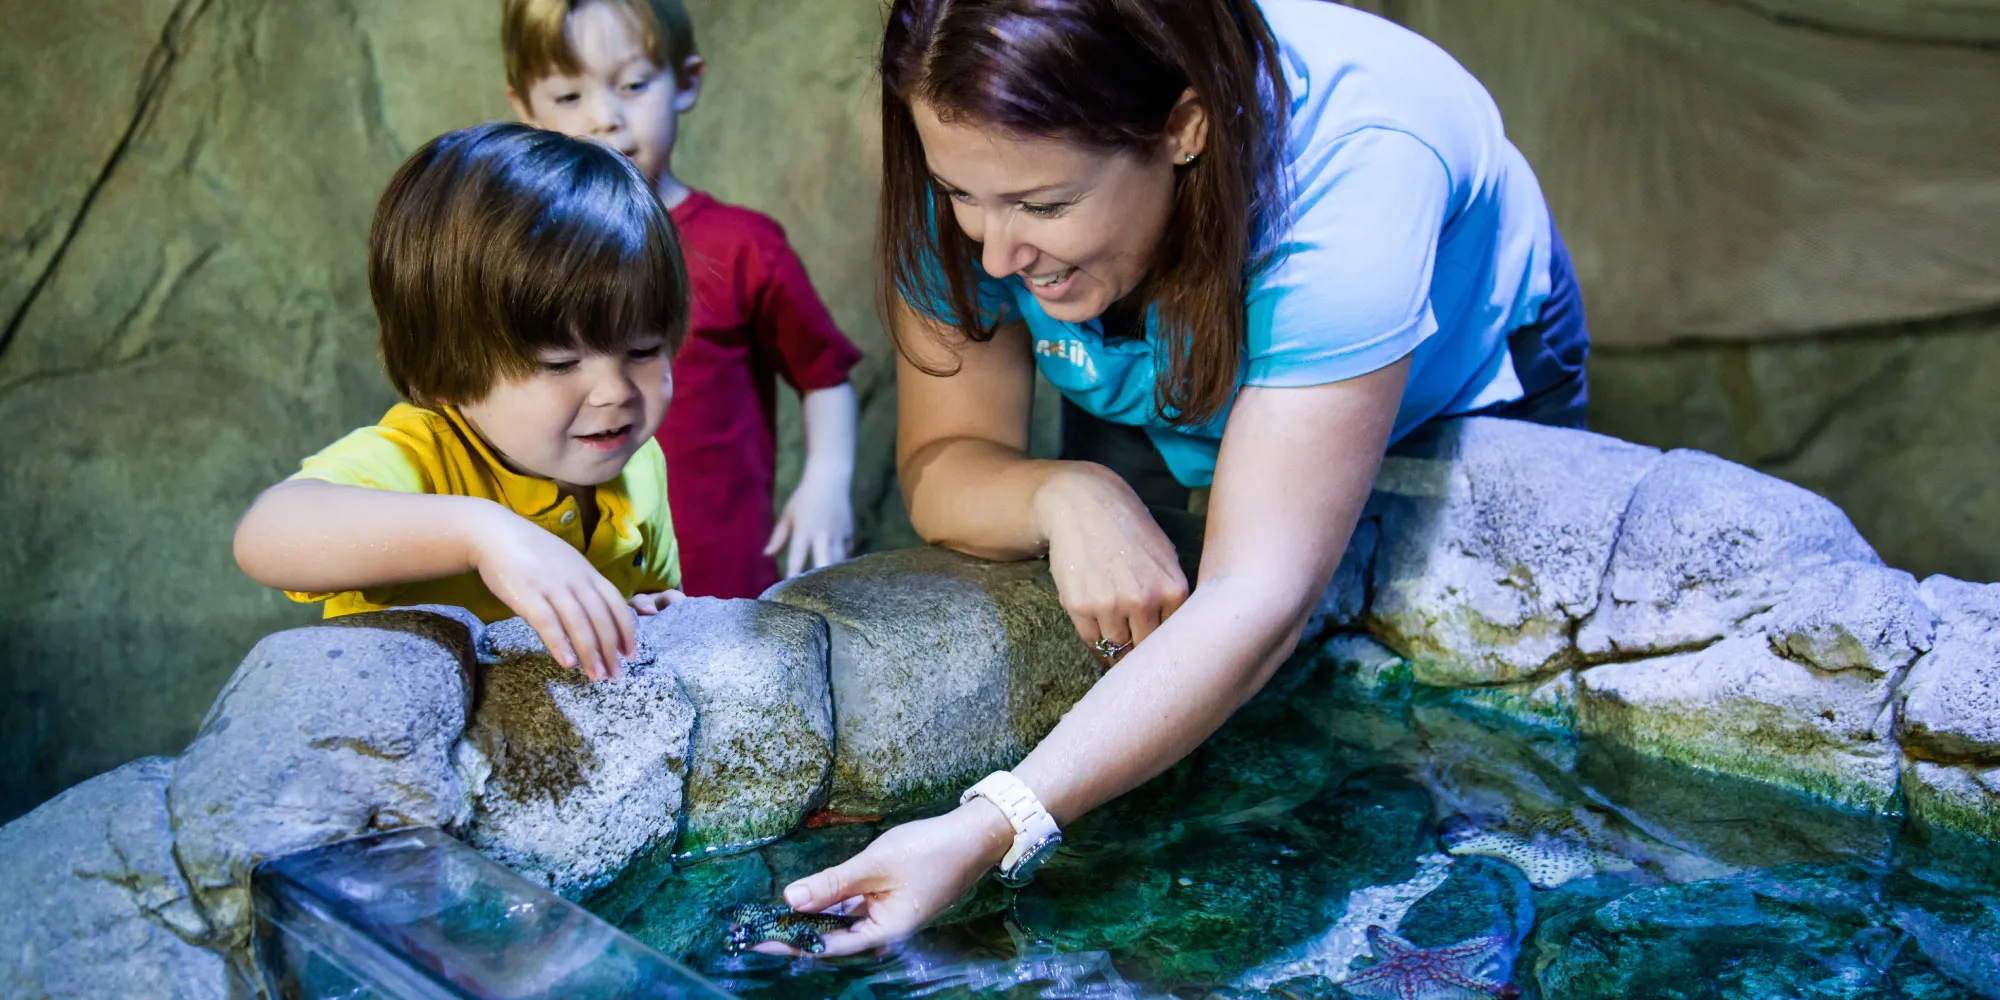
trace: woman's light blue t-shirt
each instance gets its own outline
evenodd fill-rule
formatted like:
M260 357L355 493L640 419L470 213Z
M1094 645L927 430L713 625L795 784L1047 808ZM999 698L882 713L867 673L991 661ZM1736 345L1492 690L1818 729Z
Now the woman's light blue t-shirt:
M1393 434L1399 437L1429 419L1521 397L1507 349L1507 333L1536 319L1549 290L1550 219L1539 185L1524 157L1505 137L1498 109L1478 81L1435 44L1385 19L1321 0L1262 0L1260 6L1278 42L1290 103L1286 156L1291 207L1271 264L1253 276L1247 300L1246 386L1300 387L1341 381L1375 371L1409 355L1413 363ZM1170 427L1154 406L1155 355L1150 316L1145 339L1103 339L1101 322L1071 323L1049 318L1018 276L981 280L980 307L1027 323L1040 371L1073 403L1109 421L1144 427L1181 484L1209 486L1226 415L1192 431Z

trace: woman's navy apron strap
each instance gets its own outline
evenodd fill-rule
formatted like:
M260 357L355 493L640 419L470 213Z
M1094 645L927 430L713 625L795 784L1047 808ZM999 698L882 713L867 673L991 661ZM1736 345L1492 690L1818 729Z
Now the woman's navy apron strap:
M1535 322L1520 327L1508 336L1511 358L1524 391L1523 398L1502 403L1457 416L1492 416L1578 429L1584 428L1587 399L1586 363L1589 345L1584 306L1567 247L1551 224L1550 291Z

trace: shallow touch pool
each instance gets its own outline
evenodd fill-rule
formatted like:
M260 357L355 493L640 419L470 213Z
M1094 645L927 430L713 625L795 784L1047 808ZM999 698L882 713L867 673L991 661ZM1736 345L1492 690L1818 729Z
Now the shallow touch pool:
M1063 849L1028 888L1010 892L987 880L967 902L895 954L834 961L722 955L717 911L736 902L773 900L784 882L849 856L877 832L875 824L809 829L760 851L683 868L622 926L739 994L765 1000L941 996L1074 997L1492 997L1954 998L2000 995L2000 862L1989 845L1832 809L1776 789L1647 761L1513 723L1451 693L1412 689L1404 675L1365 675L1333 658L1302 656L1194 756L1144 787L1071 826Z

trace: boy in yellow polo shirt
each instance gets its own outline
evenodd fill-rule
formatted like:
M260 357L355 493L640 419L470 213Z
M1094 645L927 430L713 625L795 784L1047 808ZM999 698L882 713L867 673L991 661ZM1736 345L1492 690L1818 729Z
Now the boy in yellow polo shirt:
M556 659L594 679L617 675L621 657L636 653L634 610L649 615L678 597L679 560L668 508L664 459L654 438L671 394L670 361L688 329L688 283L675 231L652 189L624 157L600 144L520 125L494 123L446 134L424 146L397 172L379 204L370 234L370 279L386 373L404 399L376 425L355 431L305 461L297 474L261 494L237 528L234 554L247 575L300 601L324 601L327 616L427 603L462 605L487 621L518 615L535 627Z

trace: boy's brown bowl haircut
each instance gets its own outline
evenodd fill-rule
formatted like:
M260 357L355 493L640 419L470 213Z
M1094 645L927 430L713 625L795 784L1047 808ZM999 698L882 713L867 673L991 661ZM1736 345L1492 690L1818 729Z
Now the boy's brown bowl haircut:
M477 402L501 379L533 373L541 350L568 348L622 354L635 334L659 333L672 353L685 337L689 316L689 286L677 233L658 197L628 160L602 144L520 124L490 123L447 133L424 145L396 172L379 202L369 236L369 285L380 326L381 355L388 377L405 399L426 407Z

